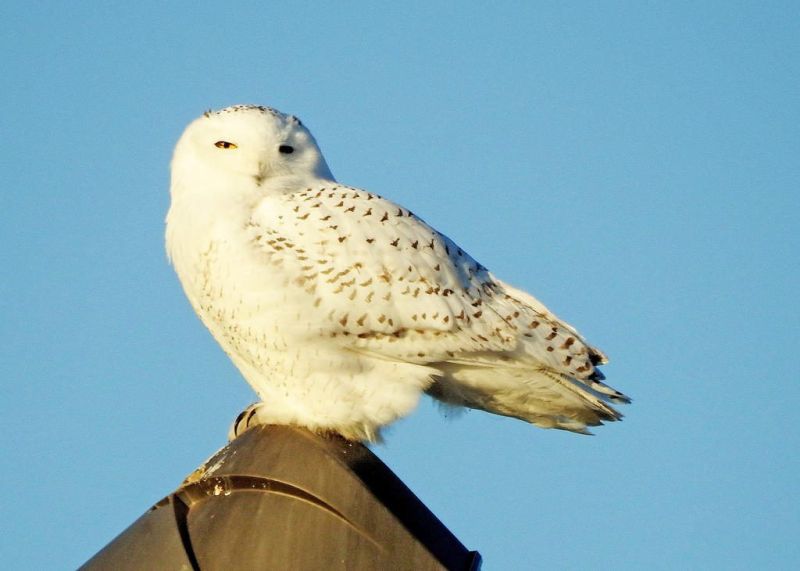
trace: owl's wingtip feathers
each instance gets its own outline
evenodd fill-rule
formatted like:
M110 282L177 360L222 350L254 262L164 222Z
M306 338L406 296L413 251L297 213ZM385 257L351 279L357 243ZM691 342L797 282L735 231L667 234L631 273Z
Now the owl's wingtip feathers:
M601 379L605 379L605 377L600 371L596 371L597 375L589 379L589 388L598 393L608 400L617 404L630 404L632 399L620 391L602 382Z

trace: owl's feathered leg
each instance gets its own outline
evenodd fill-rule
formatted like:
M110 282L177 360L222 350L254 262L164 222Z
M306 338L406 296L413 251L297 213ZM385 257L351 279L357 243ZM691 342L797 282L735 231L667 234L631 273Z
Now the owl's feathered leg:
M268 414L267 403L263 402L254 402L237 415L228 432L228 442L232 441L250 429L263 424L276 424L274 418ZM379 427L366 423L356 423L335 428L326 428L304 427L323 436L337 435L351 441L382 442L381 432Z

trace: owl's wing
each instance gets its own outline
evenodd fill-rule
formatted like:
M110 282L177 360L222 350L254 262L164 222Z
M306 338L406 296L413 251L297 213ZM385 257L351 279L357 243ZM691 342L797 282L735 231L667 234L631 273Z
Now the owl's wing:
M347 348L384 358L439 366L451 383L472 382L502 370L513 371L511 386L525 388L521 379L543 372L542 385L555 385L559 399L583 400L575 386L590 390L593 407L605 397L625 401L625 396L603 385L595 365L605 362L605 357L534 298L501 282L447 237L439 233L409 211L377 195L349 187L332 185L266 198L254 210L249 229L254 244L273 267L305 292L325 333ZM491 409L489 403L464 395L447 399L447 386L439 387L442 399L519 417L523 416ZM606 405L600 417L607 420L619 415Z
M345 186L334 186L327 188L314 188L264 199L253 212L249 229L251 240L277 271L292 278L292 284L306 293L319 321L326 323L326 331L349 345L368 349L392 358L426 361L444 358L450 353L510 349L514 344L501 317L490 311L485 314L482 305L497 285L486 270L445 236L437 232L406 209L376 195ZM414 347L404 342L423 334L441 339L432 347Z

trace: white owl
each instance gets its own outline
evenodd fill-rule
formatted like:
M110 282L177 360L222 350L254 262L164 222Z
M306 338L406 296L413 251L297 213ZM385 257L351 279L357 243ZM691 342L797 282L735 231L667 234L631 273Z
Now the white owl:
M603 375L595 367L607 358L533 297L500 281L453 242L406 209L374 193L337 183L311 134L297 118L266 107L239 105L205 114L189 125L177 144L171 166L171 203L166 222L166 249L193 308L260 397L234 424L234 434L256 424L290 424L355 439L376 440L380 428L413 411L423 391L442 402L522 419L539 426L587 433L586 427L622 418L607 402L630 402L626 396L602 383Z

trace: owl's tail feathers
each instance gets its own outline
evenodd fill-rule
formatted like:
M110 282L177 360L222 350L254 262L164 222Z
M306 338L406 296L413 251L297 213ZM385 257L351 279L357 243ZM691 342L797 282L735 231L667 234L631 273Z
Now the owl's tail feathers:
M492 413L517 418L544 428L561 429L583 434L591 434L587 427L620 420L623 416L606 401L623 403L630 402L629 398L599 381L578 381L564 375L544 369L506 368L471 366L461 364L445 363L438 367L443 373L427 391L433 397L447 404L483 410Z

